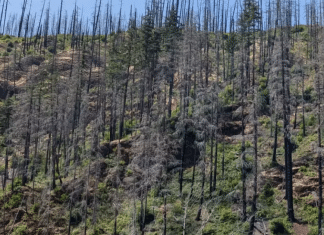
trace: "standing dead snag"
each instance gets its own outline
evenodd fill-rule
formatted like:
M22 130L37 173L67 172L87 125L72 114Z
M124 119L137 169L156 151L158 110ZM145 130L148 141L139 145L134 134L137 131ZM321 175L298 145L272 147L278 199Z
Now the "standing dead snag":
M323 216L322 211L322 198L323 194L322 183L322 154L321 133L321 85L321 81L323 78L323 74L319 67L318 61L316 60L314 65L315 69L315 81L317 89L317 113L318 125L317 129L318 141L317 145L318 147L317 151L318 169L318 180L319 184L318 191L318 196L319 200L318 205L318 234L321 235L322 233L322 220Z
M254 36L253 45L253 71L252 78L253 76L252 83L252 97L254 102L253 103L253 120L254 134L253 138L254 152L254 170L253 175L254 173L253 192L252 213L252 217L250 221L249 235L253 235L254 225L256 217L257 207L257 193L258 183L257 185L258 179L258 130L257 109L257 101L258 103L257 94L257 87L258 87L255 80L255 70L254 66L255 62L255 38Z
M24 187L28 180L28 175L29 157L29 153L31 133L31 118L33 99L33 89L34 91L33 84L31 86L30 100L29 104L27 122L26 133L24 151L24 156L23 171L22 184Z

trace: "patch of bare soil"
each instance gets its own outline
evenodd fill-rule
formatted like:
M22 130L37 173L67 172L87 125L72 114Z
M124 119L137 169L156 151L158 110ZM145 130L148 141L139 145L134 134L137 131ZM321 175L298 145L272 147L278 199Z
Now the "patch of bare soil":
M261 172L261 176L266 179L270 179L271 184L273 187L277 187L281 184L284 183L284 172L283 172L278 168L280 167L275 167L277 168L272 168L268 170Z
M307 196L311 194L315 195L314 194L318 187L318 178L316 177L311 177L307 176L300 172L299 171L300 166L296 166L298 167L293 167L293 189L294 197L297 198L303 197ZM285 188L285 175L283 169L280 169L280 167L275 167L277 168L272 168L268 170L261 172L261 176L265 179L270 179L272 186L277 188L277 189L281 190Z
M172 111L176 110L178 103L176 98L172 98L171 105L171 109Z
M296 235L307 235L309 231L307 224L303 224L293 223L293 230Z

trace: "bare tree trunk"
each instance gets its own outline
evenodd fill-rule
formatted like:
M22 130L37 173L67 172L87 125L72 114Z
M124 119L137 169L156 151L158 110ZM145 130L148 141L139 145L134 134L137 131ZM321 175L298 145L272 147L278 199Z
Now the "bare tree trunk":
M174 76L173 71L172 69L172 73L170 81L169 96L168 111L168 116L170 119L171 115L172 99L173 89L173 84Z
M72 234L71 233L71 226L72 214L72 210L73 196L72 198L75 188L73 183L73 189L71 194L70 192L70 196L69 211L69 218L68 231L68 235ZM73 165L75 165L74 178L75 180L76 168L76 164Z
M9 144L7 139L6 155L5 156L5 168L4 177L3 186L5 189L6 185L6 180L10 179L9 178L8 166L9 150L9 146L8 146Z
M32 88L30 98L29 108L29 112L28 116L27 125L26 135L24 151L24 158L23 171L22 184L24 187L28 180L28 175L29 157L30 140L31 132L31 115L32 111L33 93L33 86Z
M299 86L298 81L296 85L297 86L296 90L297 89L296 93L295 104L295 113L294 124L293 128L296 129L297 125L297 119L298 105L297 97L298 93L298 84Z
M87 186L86 190L86 194L85 209L85 220L84 235L86 235L87 231L87 217L88 201L88 192L89 194L88 190L89 184L90 172L90 168L91 162L90 160L88 167L87 185L86 188Z
M241 76L241 80L242 98L241 104L242 108L241 115L242 136L242 143L241 147L242 157L242 185L243 183L242 190L242 202L243 200L242 207L242 220L245 221L247 216L246 213L246 177L245 166L246 162L245 155L245 134L244 129L245 131L244 113L245 101L245 97L246 91L243 89L247 88L247 84L249 84L249 72L247 69L246 80L244 83L243 69L242 68ZM247 66L248 68L248 62L247 60L245 67ZM242 61L243 59L243 53L242 55ZM249 49L250 48L246 49L249 50Z
M196 160L196 156L195 158L196 154L196 148L195 148L194 163L192 177L191 183L190 198L192 197L193 193L194 184L195 180L195 172Z
M319 192L318 198L319 196L318 213L318 234L321 235L322 233L322 217L323 219L322 210L322 193L322 160L321 147L322 149L321 142L321 99L320 80L318 76L317 80L317 84L318 92L317 90L318 100L317 104L318 110L318 127L317 131L318 135L318 170L319 190L318 194ZM318 72L316 67L315 69L316 73Z
M48 141L47 146L46 158L45 165L45 175L47 174L48 170L49 157L50 153L50 147L51 137L51 133L49 133Z
M120 140L123 136L124 130L124 122L126 106L127 93L128 83L129 71L129 67L128 65L128 69L127 76L125 86L123 101L123 105L121 117L119 128L119 138Z
M92 36L91 51L91 58L90 69L88 83L87 89L87 93L89 93L90 87L90 83L92 71L92 64L94 52L94 39L97 29L98 23L98 19L100 14L101 6L101 0L99 2L98 12L96 12L96 8L95 8L93 24L93 32Z
M278 132L278 120L277 113L275 113L275 126L274 141L273 153L272 160L272 166L276 166L278 164L277 161L276 156L277 148Z
M213 182L213 191L216 191L217 174L217 169L218 153L218 140L217 135L216 133L215 144L215 152L214 167Z
M166 200L166 195L164 195L164 207L163 216L164 226L163 235L164 235L168 234L166 233L167 227L167 215L166 204L167 198Z
M293 201L293 197L292 192L293 194L292 181L292 149L289 130L289 126L288 113L289 115L288 105L286 99L288 98L286 94L286 89L288 89L285 80L285 71L284 67L285 67L284 61L287 60L288 55L285 54L289 51L284 48L283 34L283 30L281 27L281 49L282 53L281 64L282 84L283 94L283 107L284 137L285 155L286 177L286 190L287 202L288 216L290 221L292 222L296 219L294 218Z
M257 208L257 188L258 168L258 127L257 112L256 108L257 98L257 87L255 83L255 71L254 67L255 57L255 41L254 39L253 48L253 97L254 101L253 106L253 116L254 136L254 183L253 187L254 191L253 193L252 212L252 217L250 220L250 222L249 235L253 235L253 232L255 219Z
M210 162L210 180L209 178L210 188L209 186L210 190L210 196L212 195L213 189L213 149L214 139L213 130L211 133L212 138L211 136L211 152L210 159L211 157Z
M117 94L116 93L116 84L114 84L114 88L111 100L111 110L110 127L110 141L111 141L115 140L116 126L116 104L117 100L116 99Z
M185 125L183 137L183 143L181 153L182 151L181 158L181 168L179 174L179 184L180 184L179 186L180 194L182 197L183 181L183 177L184 161L185 159L184 158L186 146L186 139L187 125Z
M202 206L204 201L204 190L206 174L205 173L205 163L206 165L205 157L206 159L205 155L205 151L204 153L202 170L202 184L201 191L200 204L197 215L195 219L197 221L199 221L201 217ZM205 135L205 139L206 141L206 137Z
M304 93L304 74L302 71L302 115L303 131L303 137L307 136L306 135L305 119L305 102L304 98L305 100Z

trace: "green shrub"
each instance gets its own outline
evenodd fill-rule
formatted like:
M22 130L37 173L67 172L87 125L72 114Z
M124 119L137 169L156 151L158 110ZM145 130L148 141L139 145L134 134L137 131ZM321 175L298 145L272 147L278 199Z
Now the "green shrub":
M302 213L303 219L304 217L306 221L307 220L309 224L311 224L316 225L318 220L318 208L312 206L307 204L304 204L304 205L302 209Z
M262 102L261 105L263 106L267 106L265 105L269 104L269 98L270 100L269 91L268 89L265 89L259 92L260 96L260 102Z
M19 176L19 179L17 176L14 180L14 190L18 191L20 188L22 184L22 180ZM18 163L18 160L15 156L13 160L15 162L11 163L14 164L10 167L17 167Z
M80 228L77 228L73 230L71 234L73 235L77 235L81 234Z
M308 235L318 235L318 225L313 225L315 226L309 226L309 231Z
M223 101L226 105L228 105L232 103L233 90L231 85L227 85L224 90L219 93L219 96Z
M193 112L192 105L193 104L189 104L188 111L188 116L191 117L192 117Z
M270 97L268 88L267 87L267 78L265 77L261 77L259 80L259 87L258 89L259 93L259 97L258 97L261 110L265 110L270 101Z
M225 49L230 53L234 53L235 49L236 48L237 48L238 43L239 39L238 35L235 33L229 33L229 34L225 36L227 36L225 44Z
M203 233L201 234L206 235L210 235L217 234L217 228L214 223L207 223L203 230Z
M300 34L302 41L308 41L310 37L307 31L304 31L300 33Z
M245 147L248 148L252 146L252 145L251 141L246 141L245 143Z
M135 127L136 123L136 120L126 120L125 123L125 133L126 135L131 134L131 130Z
M189 92L190 97L194 97L194 89L192 87Z
M68 201L66 200L70 197L66 194L62 194L60 199L61 201L62 202Z
M35 51L32 49L31 49L27 51L27 55L32 55Z
M51 53L54 53L54 47L50 46L46 49Z
M306 29L304 27L300 26L296 26L292 28L291 31L293 33L299 33L304 31Z
M9 35L4 35L1 39L5 40L6 39L11 39L11 36Z
M98 189L100 194L105 195L109 192L108 191L106 184L104 182L100 182L98 185Z
M182 201L178 200L174 203L173 204L172 212L177 215L177 214L181 214L183 213L183 209L181 203L181 202Z
M71 224L76 225L78 225L82 220L82 216L81 212L78 208L74 208L72 211L71 216L71 221L70 219Z
M234 223L239 219L237 214L233 213L231 209L232 208L222 207L221 206L219 213L221 222L225 222Z
M3 165L1 166L0 167L0 175L4 175L5 170L5 166Z
M312 86L307 86L304 92L304 97L305 101L311 101L312 97L312 96L311 94L314 89Z
M176 109L171 112L171 118L173 118L177 117L180 112L180 107L178 106L177 105Z
M218 208L218 212L217 213L219 216L220 221L215 222L211 223L207 223L204 229L202 234L204 235L225 234L244 234L242 233L235 233L239 231L237 231L238 223L242 227L243 231L248 227L248 223L246 224L242 224L239 222L239 218L237 214L232 212L231 208L230 208L222 206ZM239 232L242 232L241 228Z
M92 235L99 235L104 234L104 230L101 228L97 226L96 226L93 231Z
M260 196L260 202L261 202L267 205L267 206L271 206L274 202L274 190L270 184L268 182L263 188L262 192Z
M40 204L39 203L35 203L34 206L33 204L31 208L32 212L37 213L38 213L38 212L40 208Z
M15 228L12 234L13 235L21 235L25 234L25 232L27 229L27 225L23 224Z
M126 171L126 176L130 176L134 173L133 172L132 170L128 168Z
M117 218L117 234L127 234L126 232L128 228L129 223L131 222L131 218L128 215L124 214L119 214ZM110 220L112 221L108 224L108 231L111 235L113 233L114 229L114 220Z
M309 167L303 166L302 165L299 169L299 172L301 172L305 175L310 177L314 177L318 174L316 172L312 171Z
M314 114L310 114L308 118L307 119L307 124L305 125L310 126L314 126L316 123L316 118Z
M60 185L59 187L58 185L54 190L55 193L59 192L61 189Z
M307 171L307 167L305 166L301 166L299 170L301 172L306 172Z
M5 202L4 208L7 209L17 208L20 205L22 198L21 199L22 195L23 194L19 193L17 194L12 195L8 202L6 204Z

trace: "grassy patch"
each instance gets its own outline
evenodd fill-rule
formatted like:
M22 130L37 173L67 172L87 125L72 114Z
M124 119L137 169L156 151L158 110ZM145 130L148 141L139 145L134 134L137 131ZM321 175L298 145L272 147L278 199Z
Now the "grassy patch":
M4 208L7 209L17 208L20 204L22 199L22 195L23 194L20 193L12 195L8 202L6 204L5 202Z
M27 225L23 224L21 225L20 225L14 229L12 235L21 235L25 234L25 232L27 229Z
M305 176L314 177L318 174L314 171L311 171L313 170L309 168L311 167L301 166L299 170L299 172L302 172Z

